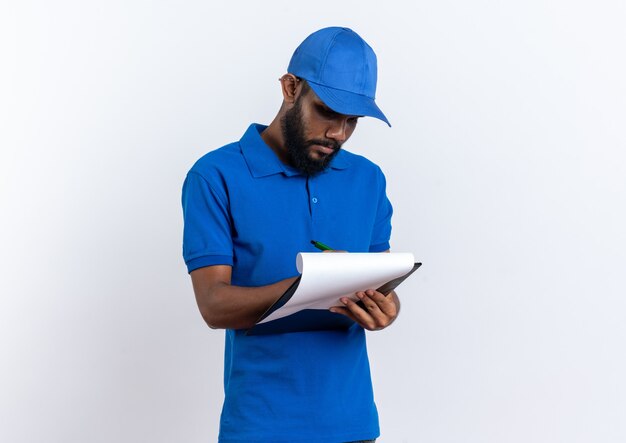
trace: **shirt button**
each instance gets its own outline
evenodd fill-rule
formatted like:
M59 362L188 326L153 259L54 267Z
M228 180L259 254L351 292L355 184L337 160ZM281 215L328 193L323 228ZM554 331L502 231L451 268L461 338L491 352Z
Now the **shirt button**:
M319 200L315 197L313 197L312 200L313 203L317 203L318 201Z

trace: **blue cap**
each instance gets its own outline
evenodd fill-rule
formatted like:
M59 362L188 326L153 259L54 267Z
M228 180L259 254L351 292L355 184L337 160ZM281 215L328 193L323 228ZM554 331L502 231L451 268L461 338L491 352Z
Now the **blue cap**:
M339 27L328 27L317 31L307 37L294 52L288 67L288 72L307 81L319 98L330 108L336 112L346 115L367 116L378 118L391 126L386 117L375 103L375 97L377 78L377 60L374 51L359 35L350 29Z

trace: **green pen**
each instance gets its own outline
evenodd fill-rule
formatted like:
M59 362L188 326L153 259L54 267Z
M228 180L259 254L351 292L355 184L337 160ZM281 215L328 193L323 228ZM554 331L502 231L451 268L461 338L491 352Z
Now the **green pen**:
M320 242L313 240L311 240L311 244L312 244L317 248L323 251L329 250L333 250L334 249Z

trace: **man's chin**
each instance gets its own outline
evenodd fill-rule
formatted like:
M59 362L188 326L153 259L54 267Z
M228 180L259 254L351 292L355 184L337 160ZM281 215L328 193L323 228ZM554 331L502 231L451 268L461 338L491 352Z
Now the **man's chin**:
M312 176L316 175L326 170L339 150L322 145L313 144L309 144L309 146L303 149L290 149L292 157L293 164L297 169L306 174Z
M306 165L302 165L306 171L310 175L315 175L320 173L327 169L330 165L332 160L336 154L336 152L332 153L334 154L327 155L321 158L313 158L309 155Z
M304 168L306 173L310 175L316 175L322 172L326 169L327 169L328 165L326 162L309 162Z

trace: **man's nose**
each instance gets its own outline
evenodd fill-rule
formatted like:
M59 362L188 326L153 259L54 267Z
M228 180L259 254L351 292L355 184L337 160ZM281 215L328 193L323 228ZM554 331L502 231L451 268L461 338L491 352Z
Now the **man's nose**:
M346 141L347 137L347 120L346 118L334 121L329 127L326 134L327 138L332 139L338 142L338 143L342 143Z

